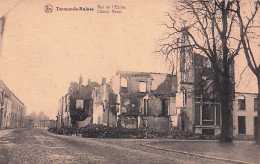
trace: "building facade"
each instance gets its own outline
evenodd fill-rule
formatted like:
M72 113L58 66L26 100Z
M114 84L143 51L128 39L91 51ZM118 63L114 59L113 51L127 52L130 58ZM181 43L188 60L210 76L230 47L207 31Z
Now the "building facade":
M176 95L176 108L180 111L181 123L179 124L182 130L188 130L197 133L211 135L216 135L220 134L221 130L221 113L219 96L214 88L213 83L213 74L210 62L207 57L192 52L187 50L185 52L184 50L179 53L179 59L176 65L177 84Z
M88 124L92 123L93 104L92 95L93 88L99 86L99 84L95 82L91 82L91 80L88 80L88 84L87 85L83 85L83 80L81 76L80 75L79 82L80 83L74 82L72 82L69 87L68 92L66 95L61 97L59 101L59 107L57 117L57 127L71 127L69 126L78 127L83 127L87 125Z
M57 125L59 128L62 127L67 127L71 126L71 119L69 107L70 105L69 95L67 93L64 97L63 95L59 100L59 108L57 118Z
M93 112L92 116L93 124L100 124L108 126L117 126L117 120L116 101L116 95L114 94L110 84L105 83L105 81L103 78L101 86L97 87L95 87L92 93L93 101Z
M168 129L177 124L178 120L175 105L176 77L168 74L158 73L134 72L122 71L118 71L115 76L113 76L110 82L95 88L93 92L93 124L101 124L110 126L114 126L130 128L141 128L164 129Z
M205 134L216 135L221 133L221 116L220 99L218 94L216 90L214 89L213 84L213 71L210 64L209 60L205 57L197 54L194 54L194 71L195 69L194 76L194 82L195 92L194 96L195 102L195 133L200 133Z
M26 119L26 108L25 106L13 93L5 84L1 79L0 81L0 107L1 105L0 114L0 129L15 128L21 128L25 127Z
M233 119L233 124L234 128L233 133L234 137L241 138L254 138L255 134L256 136L257 115L258 106L257 101L257 94L252 93L248 93L236 92L235 101L234 100Z

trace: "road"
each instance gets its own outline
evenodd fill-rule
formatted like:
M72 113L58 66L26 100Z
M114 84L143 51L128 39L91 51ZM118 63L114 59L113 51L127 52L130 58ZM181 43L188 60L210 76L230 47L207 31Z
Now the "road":
M0 163L31 163L85 163L132 163L172 163L182 163L227 163L223 162L199 157L160 150L155 149L142 146L141 143L148 143L155 140L123 139L100 139L82 138L71 136L65 136L53 134L43 129L37 128L33 129L23 129L14 131L0 140Z

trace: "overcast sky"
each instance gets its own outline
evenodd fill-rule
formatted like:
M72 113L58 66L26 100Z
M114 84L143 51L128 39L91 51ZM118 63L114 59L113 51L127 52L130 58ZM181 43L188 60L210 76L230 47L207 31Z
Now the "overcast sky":
M27 113L43 111L52 118L55 118L58 108L58 99L67 93L69 85L71 81L77 81L82 73L84 85L90 77L94 81L100 82L102 77L107 77L108 80L118 70L154 72L167 72L162 60L152 52L156 49L156 40L159 39L164 29L159 23L167 18L163 12L171 10L171 1L140 0L136 1L128 0L109 1L105 0L101 1L79 0L23 0L19 5L8 13L3 40L2 55L0 58L0 77L8 86L24 103L27 107ZM126 7L121 14L103 14L97 13L98 5L104 6L113 4ZM256 92L256 82L254 76L248 75L246 79L242 81L237 91ZM1 16L14 6L20 0L1 0L0 5L0 12ZM56 11L56 7L85 7L94 8L94 11ZM246 64L245 59L241 56L238 63L237 74L240 73ZM49 4L53 6L53 13L47 13L44 10L45 4ZM244 74L250 74L249 68Z

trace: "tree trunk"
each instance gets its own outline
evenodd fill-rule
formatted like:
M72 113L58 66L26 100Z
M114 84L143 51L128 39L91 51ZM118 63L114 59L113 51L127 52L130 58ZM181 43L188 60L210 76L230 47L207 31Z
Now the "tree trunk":
M258 82L258 104L257 115L257 119L256 123L257 121L256 128L256 145L260 145L260 76L257 76Z
M221 132L220 141L223 142L232 142L232 130L233 126L232 119L232 93L231 89L232 89L229 77L223 77L222 88L221 95L220 93L221 108L222 124L221 128Z

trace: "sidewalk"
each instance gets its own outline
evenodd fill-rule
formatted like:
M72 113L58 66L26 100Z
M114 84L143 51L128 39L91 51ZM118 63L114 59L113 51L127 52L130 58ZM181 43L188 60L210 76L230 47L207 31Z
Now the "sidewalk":
M186 141L178 141L180 140L174 141L166 141L152 142L143 146L146 146L167 151L171 151L179 153L186 154L203 157L208 158L213 158L218 159L224 161L232 161L236 163L252 163L259 164L260 162L260 147L255 146L255 142L253 141L233 141L233 143L228 143L228 144L217 142L219 141L194 141L190 140Z
M2 138L8 134L15 130L18 130L16 129L2 129L4 130L0 130L0 140Z

